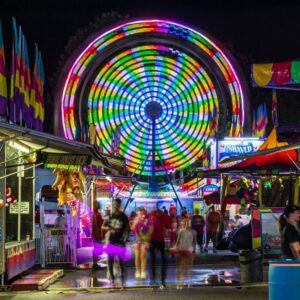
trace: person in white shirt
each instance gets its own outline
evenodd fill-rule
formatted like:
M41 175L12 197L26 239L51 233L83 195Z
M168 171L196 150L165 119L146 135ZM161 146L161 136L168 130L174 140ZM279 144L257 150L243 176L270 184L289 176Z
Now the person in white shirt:
M241 216L237 215L235 215L234 220L235 218L233 225L233 229L238 229L244 226L244 224L242 220L241 221Z

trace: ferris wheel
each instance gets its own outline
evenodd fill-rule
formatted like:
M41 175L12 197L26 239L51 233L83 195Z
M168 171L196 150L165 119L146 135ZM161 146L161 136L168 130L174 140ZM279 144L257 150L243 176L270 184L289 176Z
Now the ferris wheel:
M215 136L217 131L225 127L229 119L231 136L241 135L244 117L243 94L239 79L229 59L211 39L198 31L181 24L164 20L139 20L120 25L98 36L79 54L70 69L62 94L62 116L65 136L69 139L77 139L84 126L95 125L99 143L105 152L110 153L113 142L117 135L119 146L119 154L126 159L128 171L145 176L154 176L185 169L201 158L204 147L210 138Z

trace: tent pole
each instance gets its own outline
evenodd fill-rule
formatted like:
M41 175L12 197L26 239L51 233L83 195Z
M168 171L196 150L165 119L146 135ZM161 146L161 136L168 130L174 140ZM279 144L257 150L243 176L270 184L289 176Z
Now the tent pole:
M262 205L262 195L263 183L263 179L261 178L259 179L258 192L258 198L257 196L258 203L258 207L261 207Z
M295 182L294 185L294 204L297 205L299 204L299 176L296 176Z

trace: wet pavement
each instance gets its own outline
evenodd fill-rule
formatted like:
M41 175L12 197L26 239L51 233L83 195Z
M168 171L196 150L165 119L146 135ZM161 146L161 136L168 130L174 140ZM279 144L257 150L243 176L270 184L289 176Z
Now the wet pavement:
M238 255L229 251L219 251L215 254L210 250L209 252L196 255L192 269L190 278L183 283L185 286L222 285L240 285L240 271L238 259ZM92 253L92 248L80 248L78 254L79 266L84 269L79 270L65 270L65 275L55 283L49 287L49 290L63 289L106 288L110 287L109 281L107 277L106 259L104 258L99 260L98 264L103 267L102 270L95 271L91 269L85 269L91 267ZM159 281L154 282L150 281L150 260L148 259L148 275L146 280L136 280L134 276L134 262L132 256L132 260L126 263L126 287L154 287L160 285ZM168 265L166 283L167 286L176 286L178 283L176 279L176 257L168 255ZM158 266L156 272L157 279L160 279L160 268L158 259ZM118 286L120 280L115 283Z
M204 265L199 265L197 266L193 266L190 279L186 280L185 285L195 286L204 285L240 285L240 271L238 266ZM77 288L81 289L88 288L110 288L109 281L107 278L107 271L105 267L103 270L95 271L91 269L83 270L65 270L65 275L60 279L49 287L48 290L67 289L67 288L72 289ZM141 280L136 280L134 277L134 267L127 267L126 287L142 287L159 286L159 281L154 283L149 280L151 279ZM167 286L177 286L176 275L176 268L174 265L168 267L166 283ZM160 267L157 267L157 275L160 275ZM118 282L116 282L116 286L118 286Z

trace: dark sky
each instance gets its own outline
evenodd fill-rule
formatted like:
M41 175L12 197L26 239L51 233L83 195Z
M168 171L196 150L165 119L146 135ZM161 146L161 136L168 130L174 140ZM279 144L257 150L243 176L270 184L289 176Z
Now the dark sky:
M89 22L93 21L96 15L114 10L124 14L128 14L133 18L149 17L166 18L180 21L203 30L225 45L231 45L234 54L247 56L250 61L262 62L287 60L300 58L300 6L288 0L279 2L275 5L270 1L263 0L259 1L251 0L246 1L196 0L151 1L143 0L136 1L93 0L53 1L39 0L0 0L0 13L5 39L6 52L10 51L11 35L11 17L15 16L19 25L22 25L28 41L31 59L34 55L33 43L37 42L42 52L45 67L46 77L50 76L56 68L58 60L69 38L78 28L86 26Z

